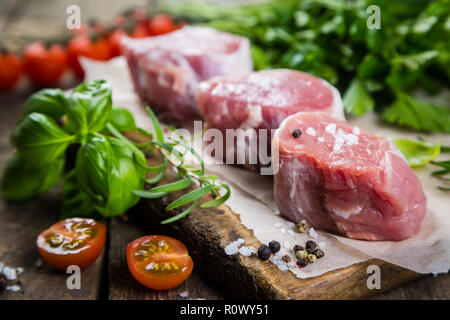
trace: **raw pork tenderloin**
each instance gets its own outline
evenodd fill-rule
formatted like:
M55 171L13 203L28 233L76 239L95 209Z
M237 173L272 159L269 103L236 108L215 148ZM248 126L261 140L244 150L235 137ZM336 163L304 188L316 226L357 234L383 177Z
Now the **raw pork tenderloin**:
M164 35L135 39L124 37L122 44L122 51L128 63L135 89L142 100L152 103L151 105L165 112L168 117L180 121L189 119L198 115L196 99L197 87L200 81L207 80L215 76L249 73L252 69L249 40L246 38L208 28L186 26L178 30Z
M273 140L273 151L278 144L279 154L273 153L273 161L280 164L275 177L274 197L281 213L291 221L298 222L304 219L315 228L337 233L354 239L373 240L400 240L408 238L419 232L421 223L426 213L426 199L420 182L401 154L389 139L372 135L323 113L307 112L293 115L285 119L275 134Z
M198 91L198 104L201 114L206 122L206 127L219 129L225 138L226 129L268 129L267 150L262 150L268 154L270 159L271 129L275 130L285 118L298 112L307 111L321 111L337 118L344 119L343 105L338 90L324 80L303 72L284 69L274 69L247 74L214 78L200 84ZM260 167L260 161L251 164L247 158L244 166L256 170ZM239 146L235 141L234 148L248 148L248 146Z

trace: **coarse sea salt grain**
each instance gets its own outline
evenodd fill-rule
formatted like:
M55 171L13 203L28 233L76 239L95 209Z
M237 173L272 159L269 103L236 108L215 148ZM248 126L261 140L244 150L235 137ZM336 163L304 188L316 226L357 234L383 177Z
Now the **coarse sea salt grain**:
M16 270L15 268L10 268L12 267L5 266L2 273L3 273L7 280L15 280L17 279L17 275Z
M224 250L227 255L233 255L239 252L239 250L236 244L237 243L230 243L232 244L227 245Z
M290 267L294 267L296 265L295 262L291 261L287 263L287 266Z
M316 239L318 238L318 234L317 233L314 229L314 228L311 227L309 231L309 234L312 238Z
M240 249L239 247L239 253L244 256L250 256L252 253L248 247L244 246L243 245Z
M6 289L7 290L15 292L19 291L22 288L18 285L14 285L10 286L7 286Z
M21 267L17 267L19 268L16 268L16 272L18 276L19 275L23 273L24 271L25 270Z
M325 131L331 134L335 134L336 130L336 125L335 123L331 123L329 124L325 127Z
M186 298L187 298L189 294L188 291L184 291L179 294L181 296L179 297Z
M316 132L312 127L308 127L306 130L306 133L311 136L315 136L314 137L316 136Z

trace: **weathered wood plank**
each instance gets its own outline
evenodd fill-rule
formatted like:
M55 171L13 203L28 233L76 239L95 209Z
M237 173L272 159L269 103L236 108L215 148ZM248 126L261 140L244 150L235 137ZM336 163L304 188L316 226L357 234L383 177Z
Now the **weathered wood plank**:
M6 291L0 293L0 299L98 299L101 288L100 284L102 264L102 258L98 259L95 264L81 272L81 290L68 290L66 283L68 275L62 272L58 271L43 263L41 268L35 265L40 259L35 243L37 235L57 221L59 213L59 201L60 197L59 188L55 188L33 200L22 204L9 204L0 196L0 261L11 267L20 267L24 268L24 273L18 277L21 283L22 290L18 292ZM25 97L14 92L9 94L0 95L0 172L2 172L8 158L12 155L13 151L9 144L9 134L20 116L21 106Z
M136 222L134 218L135 212L130 212L127 221L121 218L112 219L110 225L109 230L110 244L108 256L109 263L108 270L108 281L109 287L108 298L112 300L120 300L124 299L131 300L144 299L157 300L208 299L215 300L224 298L219 289L206 282L195 265L193 273L184 283L177 287L166 291L157 291L146 288L135 281L128 270L126 258L126 246L132 241L142 236L152 234L164 234L163 230L149 226L144 227ZM188 292L188 297L184 298L179 295L183 292Z

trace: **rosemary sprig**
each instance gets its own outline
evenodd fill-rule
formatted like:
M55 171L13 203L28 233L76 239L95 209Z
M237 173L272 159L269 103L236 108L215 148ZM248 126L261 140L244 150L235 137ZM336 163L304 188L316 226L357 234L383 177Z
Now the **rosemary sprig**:
M146 183L152 185L158 183L165 175L168 162L176 169L178 180L164 185L154 187L149 190L136 190L133 192L141 198L156 199L166 196L172 192L186 189L192 186L193 182L200 187L182 196L168 205L165 211L172 211L186 204L192 203L187 209L161 222L163 224L171 223L180 219L186 216L199 206L201 208L210 208L218 206L226 201L230 197L231 191L229 186L225 183L217 182L217 176L205 175L205 166L202 158L184 139L180 134L178 138L170 137L166 140L162 129L158 119L151 109L147 107L147 111L152 121L154 129L154 134L143 131L150 140L138 145L143 148L150 145L159 152L163 159L163 164L157 166L149 167L139 164L145 171L156 173L154 177L145 180ZM194 156L198 163L197 165L185 164L185 158L188 153ZM201 198L211 192L216 198L200 205ZM121 136L120 132L108 127L109 132L117 137ZM175 127L170 130L177 133ZM224 191L222 196L219 195Z

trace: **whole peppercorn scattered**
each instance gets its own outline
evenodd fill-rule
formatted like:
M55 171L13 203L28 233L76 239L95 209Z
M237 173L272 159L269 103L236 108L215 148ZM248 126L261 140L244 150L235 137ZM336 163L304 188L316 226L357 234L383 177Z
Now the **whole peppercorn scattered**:
M293 129L292 136L295 138L299 138L301 136L302 132L300 129L295 129L294 131Z
M286 262L290 262L291 260L290 256L286 254L287 255L283 255L282 260Z
M317 244L313 241L310 240L306 242L306 249L308 253L312 253L317 247Z
M272 253L278 253L276 252L280 251L281 247L280 243L277 241L274 240L269 243L269 247Z
M296 261L298 262L296 264L301 268L302 268L308 265L309 262L307 258L302 258Z
M308 254L307 258L309 262L310 263L314 263L316 261L317 257L313 254Z
M307 228L305 223L300 222L300 223L297 224L296 227L297 232L302 233L306 232Z
M297 251L296 254L296 258L299 259L303 258L307 258L308 254L306 250L299 250L301 251Z
M272 252L271 252L270 248L266 245L261 245L258 249L258 258L262 260L266 260L270 258Z
M2 274L0 276L0 292L5 290L7 286L7 281L6 277Z
M324 253L321 249L317 249L314 251L314 255L318 258L317 259L323 258L321 257L324 257L325 254Z
M293 248L294 253L296 253L296 252L304 250L304 249L303 247L299 245L295 245Z

